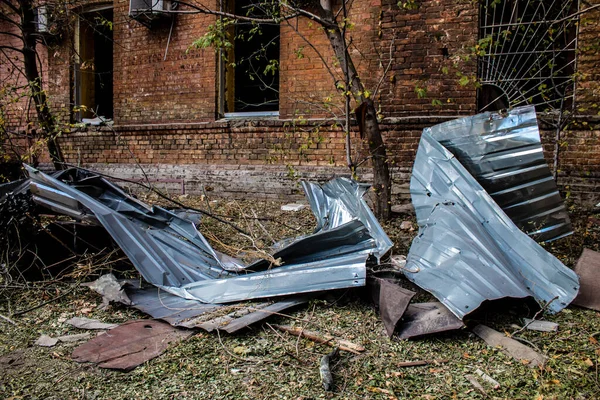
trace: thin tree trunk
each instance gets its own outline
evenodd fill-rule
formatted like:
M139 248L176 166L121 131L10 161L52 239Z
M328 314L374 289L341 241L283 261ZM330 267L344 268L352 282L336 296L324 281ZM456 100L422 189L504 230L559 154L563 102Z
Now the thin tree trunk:
M368 142L373 168L373 177L374 175L373 186L376 194L375 211L377 217L383 220L388 220L391 216L391 183L386 148L380 131L374 104L370 98L365 101L367 105L364 124L364 132Z
M378 218L385 220L389 219L391 215L391 183L386 148L380 131L374 104L371 98L364 97L365 88L359 77L351 57L348 53L342 33L335 21L329 0L322 0L321 4L325 21L332 25L326 28L327 35L333 50L339 62L343 73L349 83L350 87L344 90L350 90L357 104L366 104L366 111L363 130L368 143L373 169L373 186L376 194L375 213Z
M35 105L38 119L42 132L42 138L47 141L47 147L52 161L56 170L65 168L63 156L59 145L56 139L56 122L49 108L48 100L46 94L43 89L41 77L37 65L36 39L35 36L35 17L31 0L19 0L21 11L21 22L23 37L23 59L26 78L30 87L31 95Z

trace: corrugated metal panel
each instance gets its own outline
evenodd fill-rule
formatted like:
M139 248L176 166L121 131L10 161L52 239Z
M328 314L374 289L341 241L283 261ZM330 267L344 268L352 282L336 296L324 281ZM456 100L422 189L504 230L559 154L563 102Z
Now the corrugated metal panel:
M163 208L149 206L129 196L118 187L100 177L83 171L73 170L63 173L58 180L27 166L33 184L36 188L36 199L42 204L54 204L54 210L66 209L65 213L73 216L93 214L118 244L147 281L175 295L208 303L223 303L285 295L361 286L365 286L366 272L365 263L370 254L380 256L391 247L391 242L362 199L366 187L348 179L339 178L324 185L305 184L306 190L318 220L317 232L290 242L273 254L275 259L281 259L281 265L275 266L264 260L245 266L242 262L215 251L196 229L193 222Z
M538 241L549 241L572 234L570 219L544 156L534 107L527 106L514 109L505 116L495 113L484 113L471 117L454 120L425 129L428 134L451 152L513 221L521 229Z
M425 129L423 133L416 156L410 187L420 229L418 236L414 240L407 258L405 273L408 278L434 295L460 318L477 308L485 300L507 297L521 297L532 296L542 303L551 302L549 310L557 312L570 303L578 292L579 284L577 275L520 230L453 154ZM497 122L497 126L502 126L505 135L512 135L512 127L520 131L523 110L517 110L511 124ZM477 121L481 121L483 116L462 119L461 125L466 130L465 134L476 134ZM488 120L497 121L503 116L486 114ZM452 134L461 137L459 130ZM434 132L441 132L441 128L435 128Z

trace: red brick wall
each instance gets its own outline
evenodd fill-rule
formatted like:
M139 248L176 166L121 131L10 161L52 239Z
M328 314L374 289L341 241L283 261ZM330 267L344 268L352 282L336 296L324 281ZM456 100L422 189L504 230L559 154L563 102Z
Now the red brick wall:
M351 56L367 89L373 92L381 80L377 99L381 104L382 115L386 117L440 115L438 114L467 115L476 112L475 88L471 86L460 87L454 65L460 54L465 54L468 46L472 46L477 40L478 20L478 9L469 2L462 0L443 0L420 2L418 10L406 10L398 7L396 2L374 0L354 1L349 8L349 20L354 26L348 30ZM325 35L316 23L301 19L282 24L281 77L281 95L280 114L282 118L292 117L294 113L304 115L328 116L321 103L328 98L333 99L333 103L339 106L343 105L343 99L335 89L334 80L327 72L320 57L295 31L309 40L331 68L336 80L343 82L343 78L335 66L333 53ZM460 62L461 72L467 75L476 73L476 64ZM420 99L415 90L416 86L427 88L427 95ZM431 104L434 99L442 101L441 107ZM302 56L297 55L300 48Z
M579 76L576 94L577 107L582 114L595 115L600 115L600 26L598 22L600 19L600 8L596 8L590 12L582 15L579 26L577 64L577 69ZM595 0L581 6L582 9L594 5L600 4L600 0Z
M36 121L36 114L35 109L28 96L29 90L24 74L24 68L22 54L9 48L4 48L0 53L0 104L2 114L11 130L21 130L28 129L27 124L30 121ZM17 27L7 22L0 21L0 45L20 49L24 46L22 40L11 35L19 33ZM38 69L45 84L48 80L47 59L47 51L46 47L38 44L37 49L39 57ZM47 85L44 85L44 89L47 89ZM7 13L7 16L12 15Z
M199 121L209 121L215 119L216 93L216 56L212 49L199 50L189 49L193 41L205 33L207 26L215 20L215 16L199 15L177 15L167 53L166 49L171 25L169 18L150 29L133 20L128 17L129 0L114 0L114 107L116 124L140 124ZM215 2L207 1L206 6L213 6Z
M424 115L468 115L476 112L476 102L475 89L471 87L460 87L453 65L460 54L464 54L466 47L474 44L477 40L478 22L478 8L471 1L457 0L436 0L434 1L417 1L418 9L410 10L399 8L396 1L384 3L380 20L382 35L382 52L393 43L394 57L389 76L381 90L381 99L383 114L389 117ZM474 63L468 64L460 63L461 72L466 75L477 73ZM416 85L427 90L427 96L420 99L415 91ZM434 99L442 102L442 106L435 106L431 103ZM447 74L443 67L449 68ZM443 56L446 50L449 56Z
M164 56L171 27L169 19L150 30L127 17L128 0L114 0L114 96L115 130L91 128L64 133L60 141L68 161L81 163L125 175L134 175L134 159L146 166L156 177L162 179L172 174L198 184L206 177L211 185L225 191L240 193L244 191L287 194L294 193L296 170L302 176L322 179L345 172L344 135L339 128L328 122L319 127L319 119L333 114L322 105L325 99L341 107L343 98L335 89L334 80L342 80L325 34L306 19L291 20L281 25L280 83L280 121L216 121L217 59L213 49L187 51L190 44L204 33L215 17L200 15L177 15L165 61ZM449 118L476 113L476 96L474 87L459 86L453 63L477 40L478 10L470 0L417 1L418 10L404 10L391 0L355 0L349 9L351 54L368 89L373 90L381 79L382 83L377 96L385 122L382 127L395 175L394 194L406 198L408 178L422 129ZM582 116L562 135L559 184L571 195L590 200L600 192L600 132L596 120L600 63L597 41L600 31L597 12L585 16L580 27L578 69L584 76L578 83L577 102ZM72 55L70 38L65 37L60 45L48 48L48 85L54 109L66 118L72 95ZM360 161L367 156L364 144L353 133L354 157ZM335 76L331 78L317 54L294 30L295 26L323 56ZM554 146L554 132L547 130L543 136L547 156L551 159ZM460 62L460 72L470 76L476 73L475 63ZM426 97L420 98L415 91L416 86L427 89ZM368 164L364 164L361 173L368 180ZM262 175L271 177L263 181L249 177ZM431 103L433 99L442 101L441 107ZM292 120L301 114L306 120ZM258 187L253 190L250 181Z

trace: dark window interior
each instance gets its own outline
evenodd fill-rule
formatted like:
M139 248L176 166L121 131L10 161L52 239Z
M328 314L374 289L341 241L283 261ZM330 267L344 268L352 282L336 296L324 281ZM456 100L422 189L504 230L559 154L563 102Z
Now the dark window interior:
M257 24L252 22L238 21L231 32L235 37L233 51L229 53L225 75L224 112L260 112L279 111L279 76L280 28L278 24ZM250 5L251 0L236 0L232 8L236 14L262 18L266 17L264 11ZM233 60L235 67L230 65Z
M113 118L113 33L111 26L113 19L113 11L110 9L82 14L79 27L79 57L80 63L76 66L75 89L75 104L86 106L87 110L79 113L79 118L93 118L99 116L107 118Z

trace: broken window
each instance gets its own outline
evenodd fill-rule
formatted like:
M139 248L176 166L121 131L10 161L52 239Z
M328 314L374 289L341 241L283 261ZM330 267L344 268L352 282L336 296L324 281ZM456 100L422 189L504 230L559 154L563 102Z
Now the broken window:
M246 116L250 113L257 113L261 115L277 115L279 108L279 72L280 28L278 23L258 23L251 21L238 21L229 27L229 35L232 45L228 50L223 50L221 54L219 114L226 117L241 113ZM248 0L230 0L227 9L233 14L255 18L272 18L278 14L278 2L263 2L259 3Z
M575 52L577 33L576 19L568 17L578 11L578 0L480 0L480 24L478 50L478 75L481 85L478 94L478 106L481 111L490 111L524 105L534 105L538 112L564 109L572 104L574 92Z
M76 61L74 71L74 103L78 110L74 119L102 117L113 118L113 33L112 29L113 11L110 6L95 10L82 13L78 18L75 33L75 53Z

